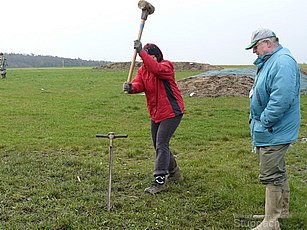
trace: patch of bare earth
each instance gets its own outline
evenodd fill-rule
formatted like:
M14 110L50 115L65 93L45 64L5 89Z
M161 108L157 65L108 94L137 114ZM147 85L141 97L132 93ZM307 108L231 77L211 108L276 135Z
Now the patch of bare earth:
M180 80L177 83L179 88L181 92L184 96L197 97L210 97L233 96L248 96L249 92L253 85L254 79L248 76L244 76L227 75L223 76L214 76L192 77Z
M301 69L301 73L305 75L307 75L307 68L305 69Z

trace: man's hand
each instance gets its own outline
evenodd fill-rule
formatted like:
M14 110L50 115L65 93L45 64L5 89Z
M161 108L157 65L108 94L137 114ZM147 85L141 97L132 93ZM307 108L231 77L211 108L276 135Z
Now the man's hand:
M132 84L131 82L125 82L123 85L123 91L127 93L131 93L133 91Z
M135 40L134 43L134 49L136 49L137 53L140 53L142 49L142 44L139 40Z

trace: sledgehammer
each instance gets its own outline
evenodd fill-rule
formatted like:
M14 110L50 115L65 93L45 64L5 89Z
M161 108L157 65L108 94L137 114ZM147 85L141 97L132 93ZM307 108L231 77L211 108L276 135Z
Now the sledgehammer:
M147 16L153 13L154 13L155 9L153 5L152 6L149 2L142 0L140 0L138 3L138 7L142 10L140 27L137 40L141 40L141 38L146 19L147 21ZM134 67L137 54L137 52L135 49L133 56L127 80L127 82L131 82L132 78L132 75Z
M109 151L109 178L108 193L107 206L107 210L110 211L111 209L111 191L112 173L112 158L113 152L113 139L118 138L126 138L129 136L126 134L116 134L112 132L107 133L109 134L96 134L96 137L101 138L107 138L110 140Z

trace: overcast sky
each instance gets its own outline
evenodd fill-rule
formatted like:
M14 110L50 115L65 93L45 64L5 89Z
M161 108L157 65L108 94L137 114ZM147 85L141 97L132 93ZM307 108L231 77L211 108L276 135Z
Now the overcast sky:
M159 46L164 54L164 58L173 61L184 61L214 64L251 64L256 58L255 54L244 49L250 41L251 33L258 28L263 27L272 29L278 36L282 45L290 50L299 63L307 63L307 32L306 28L307 16L307 0L164 0L148 0L155 8L155 12L148 16L144 29L142 39L143 44L148 42L155 43ZM131 61L133 54L133 41L137 38L140 22L141 11L137 6L138 0L35 0L2 0L1 5L1 28L0 51L7 53L18 53L42 55L49 55L70 58L79 58L88 60L121 61Z

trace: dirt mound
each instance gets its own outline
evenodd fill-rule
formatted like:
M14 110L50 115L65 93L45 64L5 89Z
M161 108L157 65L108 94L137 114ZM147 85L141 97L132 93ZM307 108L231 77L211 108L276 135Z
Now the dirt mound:
M215 66L208 64L203 63L187 62L174 62L174 67L176 71L183 71L187 70L196 71L200 70L202 71L215 70L219 70L223 68L216 66Z
M305 75L307 75L307 69L301 69L301 73Z
M132 62L114 62L116 63L112 63L100 66L99 68L104 69L121 70L125 70L129 71L131 63ZM136 68L141 66L142 63L140 62L136 62L135 65Z
M215 75L217 76L210 76L192 77L180 80L177 83L182 95L186 96L195 97L210 97L231 96L248 96L249 92L253 85L254 79L248 76L224 75L226 76Z
M195 71L199 70L203 71L212 70L218 70L223 68L215 66L209 64L205 64L192 62L173 62L175 70L176 71L184 71L188 70ZM98 68L106 69L119 70L127 70L127 72L130 68L131 62L115 62L117 63L112 63L104 65ZM136 68L140 67L142 64L142 62L136 62L135 65Z

